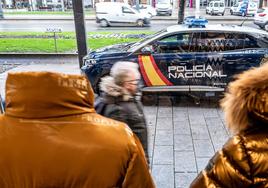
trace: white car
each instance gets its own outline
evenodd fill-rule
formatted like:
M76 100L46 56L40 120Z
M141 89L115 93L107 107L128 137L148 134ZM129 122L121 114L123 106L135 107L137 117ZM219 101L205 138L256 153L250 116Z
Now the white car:
M150 5L143 4L139 4L139 9L138 11L145 14L148 14L152 17L157 15L156 9ZM137 11L137 8L135 4L132 8L136 9Z
M225 13L225 5L223 1L211 1L207 7L206 8L206 14L214 15L218 15L219 14L223 16Z
M248 2L250 3L244 2L240 2L234 5L230 8L230 14L233 15L240 15L245 16L250 15L254 16L257 11L257 3L253 2Z
M150 15L139 12L132 8L129 4L118 2L102 2L100 3L96 3L96 22L100 24L100 26L104 27L111 26L117 26L132 25L136 25L141 27L150 24L150 20L151 16Z
M156 7L157 15L167 15L171 16L172 14L172 6L169 0L158 0L156 4Z
M254 20L254 24L258 25L260 28L268 30L267 25L268 27L268 8L261 8L263 9L259 9L255 15Z

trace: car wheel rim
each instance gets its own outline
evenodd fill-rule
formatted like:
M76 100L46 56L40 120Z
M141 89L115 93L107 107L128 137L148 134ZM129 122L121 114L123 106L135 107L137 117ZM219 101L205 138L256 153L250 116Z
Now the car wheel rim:
M101 24L102 27L106 27L108 24L106 20L101 20L100 24Z
M142 20L138 20L137 25L141 27L143 26L143 21Z

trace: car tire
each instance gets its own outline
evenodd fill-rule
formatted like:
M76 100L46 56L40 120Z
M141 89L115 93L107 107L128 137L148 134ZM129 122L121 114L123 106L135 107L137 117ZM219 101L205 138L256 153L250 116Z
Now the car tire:
M108 21L106 19L102 19L101 21L100 19L100 26L103 27L108 27L109 25Z
M242 12L242 17L245 17L246 15L246 13L244 12Z
M233 11L231 10L230 9L230 14L233 15Z
M224 16L224 12L223 11L222 16Z
M137 22L137 26L142 27L144 26L144 21L140 19L138 20L137 20L136 24Z

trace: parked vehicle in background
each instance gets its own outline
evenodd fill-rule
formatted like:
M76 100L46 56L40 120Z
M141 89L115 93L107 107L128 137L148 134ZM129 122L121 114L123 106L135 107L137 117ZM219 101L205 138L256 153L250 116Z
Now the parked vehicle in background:
M267 25L268 27L268 8L261 8L263 9L258 9L257 13L255 15L254 20L254 24L258 25L261 29L265 29L268 30Z
M250 16L254 16L257 11L258 7L257 8L257 3L253 2L238 2L237 4L233 5L230 9L230 14L233 15Z
M134 25L142 27L143 26L150 24L150 20L151 16L145 13L139 12L131 7L129 4L127 4L119 2L102 2L100 3L96 3L96 22L101 24L100 25L103 27L111 26L115 25L116 26L121 25L119 26L128 25Z
M170 0L157 0L156 7L157 15L167 15L171 16L172 14L172 3L171 5Z
M148 14L152 17L157 15L156 9L150 5L142 4L137 5L139 6L139 10L138 11L145 14ZM132 8L137 10L137 6L135 4Z
M218 15L219 14L223 16L225 13L225 5L223 1L211 1L207 7L206 8L206 14L214 15Z
M224 25L220 24L214 25L206 25L202 24L205 20L190 21L188 16L185 21L188 25L184 24L171 26L136 43L126 43L109 46L95 51L91 51L84 59L84 65L81 70L88 77L95 92L98 93L99 83L102 77L109 75L112 65L119 61L127 61L136 62L139 66L142 78L141 85L144 86L140 89L145 93L152 92L160 93L171 92L184 92L192 94L196 93L207 96L216 96L225 90L228 83L233 80L235 75L249 69L260 65L268 60L268 33L264 31L251 27L232 25Z

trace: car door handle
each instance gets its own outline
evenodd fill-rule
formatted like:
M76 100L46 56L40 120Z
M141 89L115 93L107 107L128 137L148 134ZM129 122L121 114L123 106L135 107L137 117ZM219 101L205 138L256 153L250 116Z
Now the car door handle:
M228 64L234 64L234 62L228 62Z

